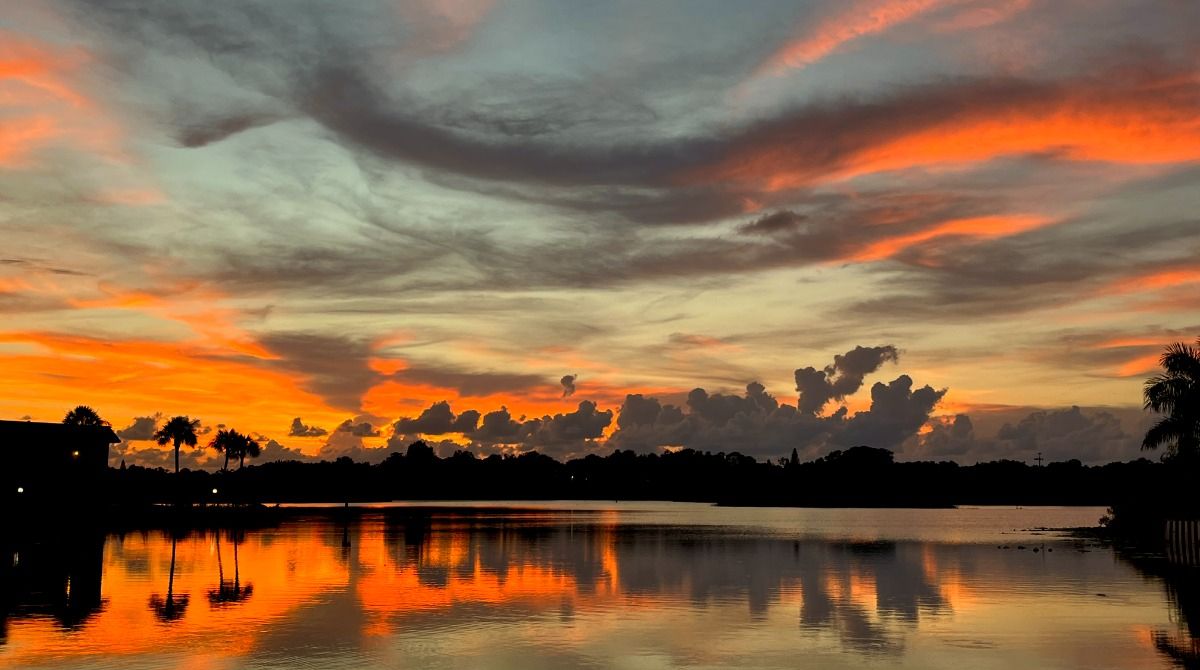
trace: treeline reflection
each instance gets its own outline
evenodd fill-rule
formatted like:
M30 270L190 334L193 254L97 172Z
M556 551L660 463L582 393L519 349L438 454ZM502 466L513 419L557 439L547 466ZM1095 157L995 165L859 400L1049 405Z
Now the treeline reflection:
M1042 597L1057 588L1074 593L1097 589L1083 580L1103 581L1115 566L1106 552L1086 552L1062 543L1055 554L1000 549L987 545L904 542L840 542L694 526L639 525L609 512L568 513L507 511L501 514L401 509L356 516L297 519L276 527L246 530L197 529L105 535L73 531L3 539L0 566L0 645L7 643L16 622L27 622L25 645L10 661L35 662L38 646L68 635L77 653L147 654L185 634L198 642L227 638L229 630L264 630L235 639L231 652L270 654L299 643L314 649L360 644L373 637L422 631L434 636L481 621L520 624L546 617L568 622L586 613L638 610L666 618L685 612L713 611L722 625L783 624L802 640L830 640L846 653L899 656L920 627L1016 596ZM1153 644L1166 659L1188 668L1199 667L1196 640L1200 638L1200 590L1191 572L1166 569L1161 562L1117 555L1162 586L1178 628L1153 630Z

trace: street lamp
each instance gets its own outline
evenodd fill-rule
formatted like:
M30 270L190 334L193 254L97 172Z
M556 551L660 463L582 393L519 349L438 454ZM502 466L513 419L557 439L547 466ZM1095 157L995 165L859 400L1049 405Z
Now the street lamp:
M20 486L18 486L17 489L17 493L20 494L24 493L24 488Z

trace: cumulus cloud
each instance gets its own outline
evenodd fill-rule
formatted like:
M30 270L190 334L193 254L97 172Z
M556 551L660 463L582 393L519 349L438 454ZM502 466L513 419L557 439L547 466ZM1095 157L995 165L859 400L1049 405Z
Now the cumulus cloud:
M576 387L575 385L578 375L573 374L569 375L565 375L560 379L560 383L563 388L562 397L564 398L572 396L576 391Z
M913 391L913 380L907 375L902 375L886 385L879 381L872 386L870 411L857 413L847 421L843 430L836 436L839 443L850 445L865 445L888 448L893 448L916 433L928 420L933 410L945 394L947 389L936 390L927 385Z
M901 454L904 459L936 460L951 459L966 463L999 459L1012 459L1030 462L1040 453L1047 462L1077 459L1084 463L1095 464L1128 460L1146 455L1139 450L1144 421L1128 428L1116 414L1104 409L1087 409L1073 406L1068 408L1032 410L1016 419L1003 423L995 433L980 435L970 415L961 414L932 421L927 433L911 440L902 447Z
M266 463L278 461L292 461L311 462L317 459L304 453L298 449L288 447L273 439L269 439L263 444L260 457L255 460L259 463Z
M608 445L645 451L671 447L688 447L703 450L739 451L749 455L772 457L788 454L793 448L811 458L824 448L861 444L891 448L913 437L927 421L946 391L926 386L913 390L913 380L904 374L886 384L880 382L872 386L870 407L849 417L845 406L824 417L820 412L830 400L843 399L860 389L866 376L876 371L885 361L898 361L897 348L889 346L859 347L834 357L834 362L821 371L811 367L796 370L798 396L796 406L778 401L758 382L749 383L743 395L711 393L699 387L688 394L685 407L677 407L640 394L627 395L617 420L617 429L609 438Z
M898 362L898 351L893 345L875 347L857 347L847 353L836 355L833 363L820 370L810 367L794 370L796 389L799 393L798 409L804 413L817 415L821 413L826 404L832 400L839 400L858 391L862 386L865 376L878 370L886 361Z
M289 429L288 436L293 437L320 437L328 434L328 431L317 426L310 426L303 423L300 417L295 417L292 422Z
M345 433L357 437L379 437L380 431L370 422L357 419L347 419L335 428L335 433Z
M157 428L157 423L161 417L160 413L151 416L135 417L129 426L116 431L116 433L121 439L126 441L135 440L151 440Z
M467 410L457 415L452 410L448 401L440 401L434 403L415 418L399 418L393 425L393 433L399 435L442 435L452 433L472 433L476 428L481 414L475 410Z

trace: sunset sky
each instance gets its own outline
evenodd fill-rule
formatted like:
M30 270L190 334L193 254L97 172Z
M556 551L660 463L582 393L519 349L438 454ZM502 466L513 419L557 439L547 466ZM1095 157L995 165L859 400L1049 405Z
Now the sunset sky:
M483 453L534 449L556 456L681 447L809 458L857 443L892 448L903 459L1079 458L1087 462L1135 459L1145 423L1139 392L1163 345L1200 336L1200 3L1189 0L846 0L819 2L213 2L80 2L5 2L0 16L0 418L54 421L79 402L94 406L124 437L113 462L167 463L146 439L162 417L181 413L262 436L269 458L350 456L374 461L422 436L446 453L462 446ZM204 464L212 454L186 453L186 464Z

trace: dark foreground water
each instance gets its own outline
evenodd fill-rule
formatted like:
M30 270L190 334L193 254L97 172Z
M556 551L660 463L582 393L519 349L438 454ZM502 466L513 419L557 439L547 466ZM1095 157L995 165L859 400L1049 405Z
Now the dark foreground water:
M539 503L495 508L409 506L370 511L356 518L334 514L291 520L276 527L243 532L192 531L175 538L161 532L74 538L6 549L0 629L0 667L107 668L864 668L1171 668L1194 649L1187 634L1188 585L1105 549L1035 528L1093 525L1104 510L1091 508L894 510L730 509L699 505Z

